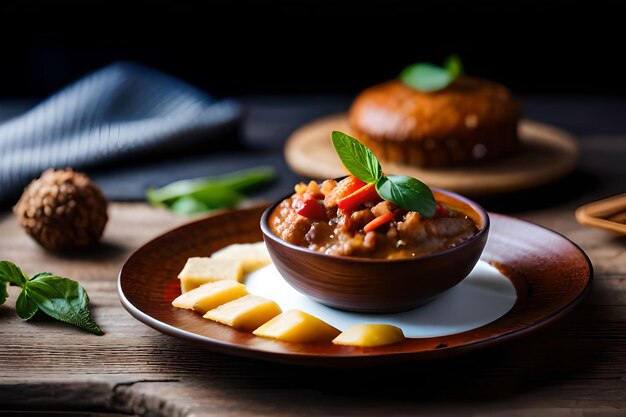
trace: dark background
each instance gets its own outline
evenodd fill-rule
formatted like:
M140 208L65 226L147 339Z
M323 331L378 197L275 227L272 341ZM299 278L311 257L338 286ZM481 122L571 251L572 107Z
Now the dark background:
M10 1L1 4L2 64L0 68L0 98L43 97L90 71L116 60L132 60L169 72L219 96L248 95L329 93L352 94L369 85L395 76L406 64L423 60L439 63L451 52L459 53L465 64L466 72L503 82L520 95L538 94L622 96L626 94L625 70L618 62L624 52L624 11L619 2L597 1L501 1L497 2L433 1L390 1L368 2L346 1L202 1Z

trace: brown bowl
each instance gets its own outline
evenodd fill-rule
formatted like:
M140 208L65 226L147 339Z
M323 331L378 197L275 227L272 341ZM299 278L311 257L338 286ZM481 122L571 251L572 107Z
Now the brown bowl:
M487 212L478 204L457 194L433 188L436 201L465 214L475 222L479 231L473 237L453 248L425 256L401 259L376 259L328 255L288 243L273 234L268 223L269 216L282 199L265 210L260 223L266 245L276 267L285 280L298 291L316 301L331 307L357 312L382 313L405 311L424 304L461 282L471 271L478 261L486 243L489 229L489 218Z

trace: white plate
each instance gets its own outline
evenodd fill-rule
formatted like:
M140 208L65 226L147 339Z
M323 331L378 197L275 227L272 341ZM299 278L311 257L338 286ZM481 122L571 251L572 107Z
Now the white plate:
M466 279L428 304L406 312L387 314L367 314L344 311L328 307L314 301L298 292L285 281L273 265L269 265L246 276L245 283L249 292L272 300L278 303L283 310L298 309L313 315L342 330L357 324L376 323L392 324L401 328L407 338L423 338L445 336L460 333L477 328L492 322L504 315L514 306L517 297L515 289L511 281L493 267L480 260L477 265Z

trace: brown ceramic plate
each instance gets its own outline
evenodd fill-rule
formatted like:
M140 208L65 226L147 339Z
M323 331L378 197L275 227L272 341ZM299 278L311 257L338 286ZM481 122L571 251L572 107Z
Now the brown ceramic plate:
M465 332L447 336L406 340L394 345L370 348L362 348L321 344L302 344L281 342L263 338L209 321L192 311L173 308L170 303L180 292L177 275L189 257L206 256L229 244L261 241L260 218L265 206L250 209L230 211L179 227L151 241L136 251L124 265L119 275L118 290L122 304L135 318L166 334L188 340L213 350L237 355L287 363L323 366L364 366L382 363L409 360L440 358L506 341L540 328L560 318L578 304L591 285L592 267L585 253L571 241L552 231L524 221L491 213L491 231L481 259L499 268L513 283L517 292L516 304L508 313L490 324Z

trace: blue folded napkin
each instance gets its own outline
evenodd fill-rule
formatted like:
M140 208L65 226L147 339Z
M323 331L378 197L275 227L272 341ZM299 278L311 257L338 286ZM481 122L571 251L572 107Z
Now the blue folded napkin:
M193 149L205 151L227 138L231 140L241 116L240 105L230 100L218 101L186 83L154 70L132 63L115 63L85 77L55 94L29 111L0 125L0 205L14 202L25 186L47 168L73 167L79 171L114 164L120 165L141 159L159 158L178 151Z

